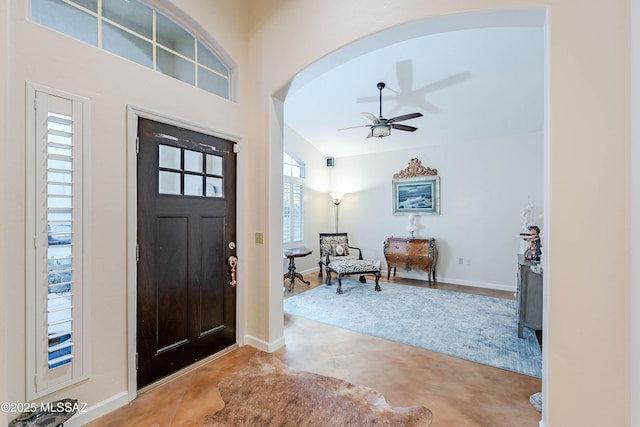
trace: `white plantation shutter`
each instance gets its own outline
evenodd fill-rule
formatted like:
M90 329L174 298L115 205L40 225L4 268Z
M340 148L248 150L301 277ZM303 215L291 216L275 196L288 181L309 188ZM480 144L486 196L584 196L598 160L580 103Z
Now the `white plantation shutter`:
M38 397L82 379L86 374L83 353L83 229L83 119L86 101L68 96L60 96L34 89L30 94L34 101L33 140L30 155L33 208L34 212L32 228L34 237L33 272L31 279L34 304L29 304L29 318L33 320L32 342L34 358L28 369L33 369L34 383L28 398Z
M303 184L292 184L292 193L291 197L292 207L292 216L291 220L292 224L292 241L303 241Z
M292 210L291 206L292 192L292 184L285 181L283 185L283 243L292 242Z
M294 159L284 152L283 162L283 243L301 242L304 237L304 227L303 194L304 188L303 181L305 169L304 164Z

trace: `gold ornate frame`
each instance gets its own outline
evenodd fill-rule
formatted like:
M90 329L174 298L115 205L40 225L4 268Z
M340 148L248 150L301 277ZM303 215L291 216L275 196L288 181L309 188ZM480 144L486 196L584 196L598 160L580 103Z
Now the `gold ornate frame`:
M418 158L412 158L409 162L406 168L393 175L392 185L393 203L393 214L398 215L421 214L440 214L440 180L437 169L423 166Z

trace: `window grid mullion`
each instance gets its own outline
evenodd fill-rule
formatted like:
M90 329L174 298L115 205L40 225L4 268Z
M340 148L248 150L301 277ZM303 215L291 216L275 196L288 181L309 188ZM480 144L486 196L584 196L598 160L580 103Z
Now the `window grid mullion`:
M107 23L124 32L146 42L150 43L152 50L151 55L152 69L158 73L158 60L157 49L160 48L176 57L188 62L194 66L194 74L193 85L209 92L230 100L230 92L231 77L229 68L213 50L205 48L206 44L183 26L175 23L193 38L194 48L194 58L190 58L175 50L158 42L157 33L157 10L151 6L152 16L152 24L151 39L113 20L103 16L103 0L97 0L97 11L95 12L69 0L60 0L64 3L86 14L96 18L96 26L97 37L96 46L103 51L104 37L104 23ZM198 73L200 68L222 79L226 80L226 88L222 91L204 89L200 87L200 81ZM204 64L199 61L200 56L198 46L199 42L203 44L203 48L218 60L223 66L226 72L222 72L212 68ZM170 76L179 80L185 81L180 78L175 76ZM74 24L69 21L69 25ZM139 64L141 62L133 60ZM59 18L64 19L64 16Z

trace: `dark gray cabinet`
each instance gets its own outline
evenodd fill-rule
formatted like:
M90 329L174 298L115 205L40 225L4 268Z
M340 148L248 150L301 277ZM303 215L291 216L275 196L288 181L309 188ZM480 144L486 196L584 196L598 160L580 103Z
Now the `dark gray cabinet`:
M516 302L518 321L518 337L523 338L523 329L525 326L536 330L542 330L543 279L543 272L536 273L530 268L539 264L539 261L533 261L525 260L522 255L518 255L518 282Z

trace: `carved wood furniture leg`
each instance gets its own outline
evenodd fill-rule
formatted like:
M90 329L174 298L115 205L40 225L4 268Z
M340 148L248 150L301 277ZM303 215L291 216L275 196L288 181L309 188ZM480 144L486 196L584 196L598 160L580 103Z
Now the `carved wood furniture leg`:
M303 275L300 273L296 272L295 274L295 278L299 279L300 281L304 283L308 286L310 286L311 281L305 281Z
M338 274L338 282L339 284L336 293L338 294L343 294L342 287L341 279L343 275L342 274Z
M323 264L320 260L318 263L319 267L318 277L323 277L323 273L322 272L323 268Z
M380 271L377 271L374 273L375 277L375 291L381 292L381 288L379 285L379 280L381 276Z
M288 269L289 273L289 284L288 291L291 292L293 288L296 275L294 258L292 257L288 259L290 260Z
M325 284L328 285L332 285L331 275L331 271L333 271L328 269L326 271L326 275Z

